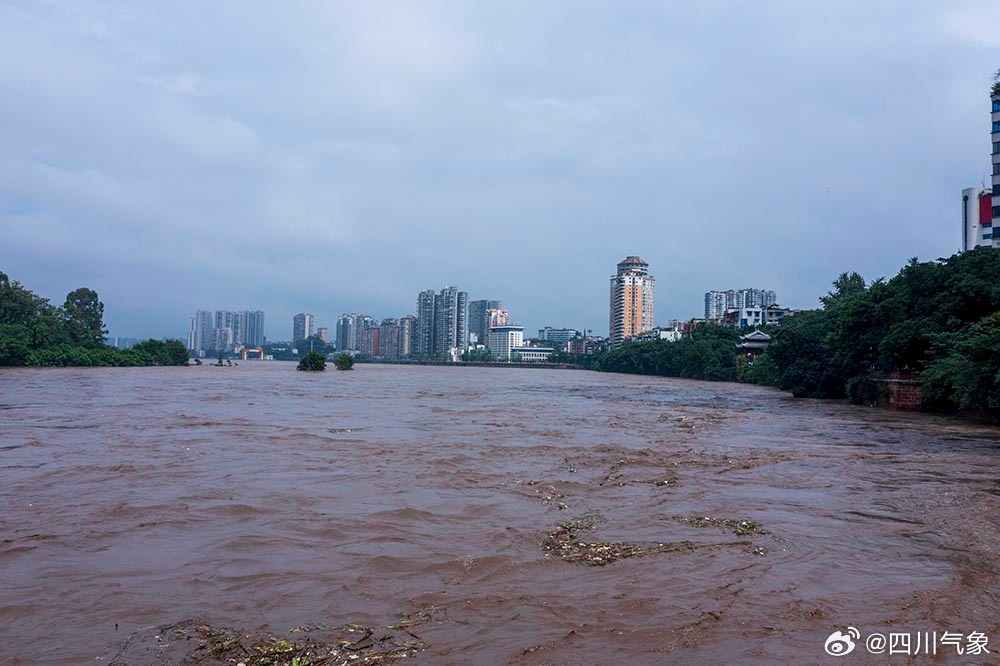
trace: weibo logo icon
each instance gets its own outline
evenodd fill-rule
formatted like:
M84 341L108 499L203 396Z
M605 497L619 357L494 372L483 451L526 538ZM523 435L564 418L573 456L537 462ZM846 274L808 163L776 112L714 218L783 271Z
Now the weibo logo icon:
M860 633L854 626L848 626L846 634L840 631L835 631L829 636L824 645L824 649L827 654L834 656L843 656L852 652L856 646L854 641L860 639Z

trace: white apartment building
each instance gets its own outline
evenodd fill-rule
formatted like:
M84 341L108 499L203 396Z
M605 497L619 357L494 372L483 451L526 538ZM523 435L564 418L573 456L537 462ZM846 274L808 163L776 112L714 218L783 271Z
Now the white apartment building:
M524 328L520 326L507 325L489 328L489 350L493 355L495 359L502 360L509 360L515 348L523 346L523 334Z

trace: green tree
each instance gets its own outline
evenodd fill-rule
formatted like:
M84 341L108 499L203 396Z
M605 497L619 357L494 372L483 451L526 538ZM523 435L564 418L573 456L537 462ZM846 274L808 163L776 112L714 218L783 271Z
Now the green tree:
M164 341L150 339L137 344L129 351L144 363L142 365L152 365L175 366L188 364L188 352L184 344L179 340L175 339Z
M494 355L489 349L472 349L464 351L460 358L466 362L492 362L496 359Z
M21 365L25 362L30 351L43 347L68 343L69 339L66 333L60 312L49 304L48 300L40 297L22 286L19 282L10 280L6 274L0 272L0 365Z
M350 354L343 353L338 355L334 361L335 366L337 370L341 371L352 370L354 363L354 359Z
M857 294L864 292L866 288L866 283L863 277L856 272L846 273L840 274L833 284L834 289L820 300L827 306L835 303L840 300L849 298Z
M40 309L47 301L40 298L25 288L18 281L11 281L5 273L0 272L0 324L17 325L28 325L37 315Z
M935 357L922 374L923 401L926 407L939 410L951 410L956 409L976 411L996 417L1000 415L1000 323L1000 311L958 333L938 336L931 352Z
M326 361L323 355L315 351L310 351L301 359L297 367L297 370L304 371L324 371L326 368Z
M0 366L17 365L23 365L28 355L32 349L30 331L27 325L0 323Z
M843 397L844 382L836 373L831 363L834 351L830 343L830 336L832 328L831 315L823 310L812 310L798 313L791 317L786 317L774 333L767 352L777 368L780 388L790 391L797 397L830 398Z
M98 347L104 345L107 332L103 323L104 306L95 291L87 288L78 288L67 295L63 309L63 313L66 329L70 339L73 344L85 347Z

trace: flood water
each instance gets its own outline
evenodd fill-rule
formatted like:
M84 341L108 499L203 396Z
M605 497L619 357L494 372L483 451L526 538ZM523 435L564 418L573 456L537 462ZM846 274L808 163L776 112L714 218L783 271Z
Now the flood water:
M408 661L420 664L554 664L887 663L859 651L839 661L822 652L827 636L849 625L867 631L980 631L990 635L991 656L954 661L979 664L1000 652L1000 430L990 426L923 414L903 414L791 397L762 387L576 371L357 365L352 372L298 373L289 362L246 362L232 368L0 370L0 664L164 663L154 653L122 650L162 626L194 618L214 625L281 632L300 625L387 624L420 608L433 609L428 620L413 630L428 647ZM584 540L638 544L646 554L596 566L565 560L542 542L569 519L592 525ZM738 535L727 521L752 521L756 528ZM675 551L659 552L661 544L685 544Z

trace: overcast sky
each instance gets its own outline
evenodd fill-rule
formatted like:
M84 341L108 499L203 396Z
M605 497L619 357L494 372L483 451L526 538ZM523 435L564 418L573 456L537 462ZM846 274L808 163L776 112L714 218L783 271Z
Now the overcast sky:
M911 255L928 260L956 252L960 243L960 189L980 184L989 172L989 82L1000 63L1000 1L918 0L611 2L158 2L4 0L0 13L0 269L58 304L74 288L87 285L100 293L112 335L183 336L194 309L264 309L269 339L289 339L292 314L307 310L332 329L340 312L364 312L380 318L413 313L418 290L454 284L476 298L498 298L529 331L545 325L607 330L608 278L625 255L641 255L656 278L656 322L702 315L705 290L747 287L773 288L784 306L813 307L840 271L857 270L869 279L892 275Z

